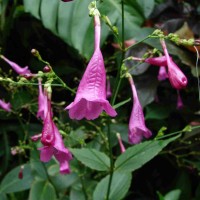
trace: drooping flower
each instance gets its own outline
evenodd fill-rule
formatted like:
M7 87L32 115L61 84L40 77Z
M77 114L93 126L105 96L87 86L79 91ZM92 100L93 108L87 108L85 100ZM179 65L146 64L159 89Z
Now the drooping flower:
M106 97L109 98L112 96L111 88L110 81L107 77L106 93Z
M11 112L11 104L9 102L7 103L4 101L0 99L0 107L4 110L8 112Z
M181 89L186 87L187 83L188 82L186 77L176 64L174 62L170 56L169 55L164 39L161 39L161 44L165 55L167 60L168 72L169 80L173 88L174 87L176 89Z
M40 78L38 78L39 93L38 98L38 107L37 118L41 118L44 122L47 112L47 95L45 95L42 89L42 83Z
M0 57L12 67L14 71L20 75L31 74L30 70L28 68L28 66L27 66L23 68L21 67L17 64L12 61L11 61L4 56L2 54Z
M152 65L159 66L167 66L167 61L166 56L162 56L158 57L154 57L145 59L145 63L146 62Z
M66 148L65 147L58 129L52 119L52 115L51 106L50 100L48 100L48 109L46 117L44 122L41 139L41 143L43 144L43 147L39 148L40 152L40 160L44 162L47 162L52 158L53 154L60 164L60 172L61 174L65 174L70 173L69 164L69 162L72 158L72 156L68 149Z
M178 110L183 108L184 106L180 93L179 89L178 91L177 89L177 103L176 107Z
M143 137L147 138L151 137L152 134L150 130L146 127L145 122L144 116L141 104L140 104L135 86L131 75L130 74L128 78L131 86L131 87L133 95L133 106L130 119L129 122L129 142L133 144L137 144L137 143L141 142L141 141Z
M100 115L103 110L105 110L107 114L113 117L117 115L116 111L114 110L106 98L106 75L103 58L100 48L100 32L101 30L100 25L100 21L99 16L96 15L94 18L95 30L95 48L94 53L91 59L81 80L78 88L74 102L73 102L64 109L69 109L69 115L71 119L75 119L80 120L84 118L91 120L95 119Z
M167 79L168 78L168 74L165 66L161 66L159 69L158 76L157 77L159 81L162 81Z
M121 153L124 153L126 150L124 146L122 141L121 136L118 132L116 135L117 136L120 147Z

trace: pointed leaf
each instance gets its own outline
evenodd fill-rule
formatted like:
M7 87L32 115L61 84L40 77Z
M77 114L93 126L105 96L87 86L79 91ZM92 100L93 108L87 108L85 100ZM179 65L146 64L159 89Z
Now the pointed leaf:
M25 164L24 166L23 173L23 178L21 179L18 178L18 175L20 171L20 167L22 166L19 166L10 171L4 178L1 183L0 187L0 191L4 193L10 193L17 192L29 189L33 180L32 174L31 173L31 169L29 164Z
M110 200L121 200L126 194L127 193L130 186L132 175L131 177L131 173L119 173L115 172L113 175L110 192L109 199ZM100 181L96 187L93 195L93 199L98 200L104 200L106 196L109 180L110 175L108 175Z
M56 193L54 187L51 185L52 184L46 181L40 181L36 180L38 181L34 181L31 188L29 195L29 200L55 200L56 198Z
M133 147L128 148L125 152L118 157L115 163L115 170L124 172L133 171L139 168L143 165L149 161L154 157L166 146L171 142L178 138L181 135L177 135L179 136L176 136L166 140L156 140L144 142L133 146Z
M70 149L70 150L75 157L85 165L90 168L93 169L100 171L105 171L109 170L110 161L107 155L101 152L94 149L89 149L83 148L81 149Z

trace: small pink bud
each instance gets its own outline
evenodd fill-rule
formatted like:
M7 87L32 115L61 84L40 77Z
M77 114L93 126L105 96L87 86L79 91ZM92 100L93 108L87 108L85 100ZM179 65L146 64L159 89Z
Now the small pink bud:
M18 174L18 178L20 179L23 179L23 173L24 167L23 164L20 168L20 170Z
M49 66L45 66L43 69L43 72L47 73L51 71L51 68Z
M121 153L124 153L126 150L124 146L122 141L121 136L118 132L116 135L118 139L119 145L120 145Z
M41 132L40 134L35 135L31 137L31 140L34 142L38 141L41 137L42 136Z

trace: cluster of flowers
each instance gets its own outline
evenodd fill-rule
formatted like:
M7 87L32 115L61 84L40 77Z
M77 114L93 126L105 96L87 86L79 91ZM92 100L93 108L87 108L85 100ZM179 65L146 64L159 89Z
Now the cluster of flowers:
M103 110L112 117L118 115L107 99L106 90L106 74L103 57L100 48L101 27L99 15L95 15L94 17L95 37L94 52L92 57L79 84L75 99L72 103L64 109L69 110L69 118L79 120L85 118L88 120L93 120L99 117ZM64 174L70 172L69 166L69 162L72 158L72 156L68 149L65 147L58 129L52 119L53 115L51 104L51 95L47 87L42 88L42 81L39 77L38 81L39 89L37 117L43 119L43 126L42 133L32 137L32 141L37 141L39 138L44 147L39 148L41 161L48 162L51 158L53 154L60 164L60 173ZM129 143L135 144L140 143L143 137L148 138L152 135L151 131L146 127L144 117L143 110L139 100L132 76L129 74L127 75L133 95L133 107L129 122ZM165 55L160 57L149 58L144 61L154 65L160 66L159 79L162 80L166 78L169 78L171 85L175 88L179 90L183 88L187 85L187 78L173 61L168 52L164 41L162 38L161 43ZM1 57L19 74L26 75L31 73L28 67L22 68L15 63L2 56ZM4 109L10 112L10 104L0 101L0 106ZM119 135L118 135L121 151L125 151ZM166 71L166 67L168 67L168 72Z

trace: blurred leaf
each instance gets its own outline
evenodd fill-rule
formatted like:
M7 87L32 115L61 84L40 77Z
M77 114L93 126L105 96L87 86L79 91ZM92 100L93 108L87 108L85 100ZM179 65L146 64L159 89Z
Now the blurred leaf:
M91 1L89 0L80 1L76 1L65 3L61 1L53 0L50 1L46 0L24 0L25 11L30 13L34 16L42 21L43 25L61 38L67 43L77 49L81 55L83 55L88 59L91 57L93 50L91 47L91 43L93 43L94 37L93 18L88 16L88 6ZM135 34L135 32L140 30L139 26L142 24L144 19L142 14L138 10L138 6L142 10L144 6L137 3L135 3L132 5L126 3L125 8L125 26L126 30L125 35L129 39L133 29ZM102 14L107 15L114 26L116 24L121 27L121 18L119 17L121 14L121 0L108 0L110 1L105 1L99 4L98 8ZM110 32L109 28L102 22L102 26L101 43L103 44ZM145 13L147 11L148 3L146 3Z
M0 193L0 200L7 200L7 198L6 194L2 193Z
M148 18L152 11L153 11L155 4L154 0L147 0L149 1L143 0L137 0L137 2L140 6L142 9L143 13L146 19L147 18Z
M86 200L84 196L83 191L74 189L73 187L70 192L70 200Z
M33 178L31 172L30 164L24 164L23 177L23 179L19 179L18 176L18 175L20 171L20 167L22 166L19 166L10 171L4 178L1 183L0 187L0 191L6 193L10 193L17 192L29 189L33 180Z
M157 104L151 104L146 107L146 112L145 119L157 119L159 120L167 118L173 110L173 109L170 104L169 106L165 105L165 106Z
M77 174L73 173L72 173L65 175L61 175L59 171L59 166L57 164L50 166L48 169L48 171L49 177L56 190L56 191L60 191L64 190L69 187L73 184L78 180L79 180L79 178Z
M177 182L175 188L177 188L181 190L180 200L186 200L191 199L192 193L192 187L190 178L188 173L185 172L187 171L182 170L181 172L179 169L179 174L177 180Z
M38 181L34 181L31 187L31 189L29 195L29 200L54 200L58 199L56 197L56 192L53 186L47 181L40 181L36 180Z
M181 194L181 190L180 189L177 189L173 190L169 192L165 195L164 200L179 200L180 194Z
M110 191L109 200L121 200L126 194L127 193L131 183L131 179L132 179L131 173L120 173L114 172L111 185ZM108 175L100 181L96 187L93 195L93 199L98 200L104 200L106 196L109 180L110 175Z
M157 140L144 142L133 146L133 147L128 148L125 152L118 157L115 163L115 169L116 171L129 172L133 171L139 168L143 165L149 161L154 157L166 146L171 142L181 136L179 135L174 137L173 137L166 140Z
M109 170L110 161L107 155L101 152L94 149L89 149L83 148L81 149L70 149L70 150L75 157L86 166L99 171L105 171Z

